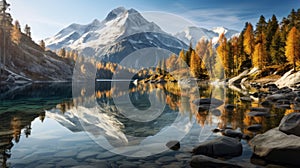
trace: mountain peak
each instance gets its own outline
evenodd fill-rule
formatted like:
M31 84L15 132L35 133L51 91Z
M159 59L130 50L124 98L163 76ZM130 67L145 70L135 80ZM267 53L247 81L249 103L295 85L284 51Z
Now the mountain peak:
M107 16L105 20L108 21L110 21L127 12L127 9L123 7L119 7L114 9L107 15Z
M222 33L226 34L227 33L229 29L222 26L220 27L215 27L211 30L214 32L219 34L220 36Z
M139 13L138 11L132 8L128 10L129 15L130 14Z
M94 19L91 24L95 25L99 25L100 23L100 21L98 19Z
M157 25L153 22L147 21L139 12L134 9L126 9L122 6L111 11L103 21L94 20L92 23L85 25L81 25L76 29L68 27L53 37L49 38L45 41L48 47L54 50L64 47L64 48L77 50L81 54L88 56L96 56L115 61L116 62L121 60L126 52L133 51L148 46L158 46L164 48L172 48L172 51L177 52L178 48L182 49L187 46L176 38L167 34ZM118 58L114 56L111 55L118 55Z

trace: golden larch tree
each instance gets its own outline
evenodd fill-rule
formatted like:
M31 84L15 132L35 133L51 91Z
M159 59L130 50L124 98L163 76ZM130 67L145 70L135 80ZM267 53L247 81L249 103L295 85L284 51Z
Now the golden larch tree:
M11 38L12 42L16 43L14 44L19 44L21 39L21 31L20 24L18 20L16 20L14 25L13 26L11 30Z
M237 36L233 36L235 37L232 37L231 42L231 52L233 60L232 62L233 64L233 72L235 76L238 72L237 72L239 65L241 62L241 57L239 55L238 41L238 37Z
M252 24L248 23L246 30L244 34L244 39L243 44L245 53L250 56L251 56L254 50L254 37L253 28Z
M197 55L193 49L191 52L191 57L190 64L191 64L190 66L191 72L194 77L199 78L201 73L201 60L199 56L198 57L198 53Z
M195 50L197 55L201 57L199 58L203 61L200 62L200 65L202 69L206 69L205 65L205 61L207 58L207 49L208 41L206 39L202 38L197 42Z
M293 27L289 32L287 38L286 45L286 49L285 53L287 58L289 62L293 64L294 70L296 70L296 65L298 61L299 63L300 57L300 50L299 31L295 28L297 27Z
M223 65L225 72L226 75L229 74L230 69L228 57L229 55L227 45L227 39L224 34L225 33L222 33L219 38L219 43L218 41L219 46L217 48L217 56L221 59L216 59L219 61L221 61L221 65Z
M266 42L266 38L264 34L265 33L261 33L260 35L256 37L256 42L257 42L255 46L253 55L252 56L252 61L253 67L258 67L256 68L262 69L267 63L267 57Z

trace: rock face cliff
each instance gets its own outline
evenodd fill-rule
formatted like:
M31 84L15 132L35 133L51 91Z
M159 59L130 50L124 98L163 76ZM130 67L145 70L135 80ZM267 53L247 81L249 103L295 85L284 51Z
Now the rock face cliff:
M66 81L71 80L72 76L74 62L71 60L62 58L58 56L54 53L50 51L45 51L38 45L28 36L22 33L19 43L17 44L11 40L9 31L5 31L0 33L0 53L1 59L0 63L1 71L0 77L1 83L12 83L30 81Z

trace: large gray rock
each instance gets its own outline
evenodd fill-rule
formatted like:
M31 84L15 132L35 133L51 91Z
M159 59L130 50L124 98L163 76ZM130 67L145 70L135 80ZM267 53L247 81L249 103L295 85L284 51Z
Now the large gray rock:
M288 135L280 131L278 127L271 130L270 130L263 134L260 134L254 137L249 143L254 153L258 156L270 161L278 163L285 164L300 165L300 137L293 135Z
M201 143L197 148L196 146L193 150L193 153L197 155L203 155L215 157L231 157L240 156L242 153L242 145L239 141L239 140L234 138L223 136L213 140Z
M295 113L291 113L285 116L281 121L279 128L279 130L287 134L292 134L298 136L300 136L300 113L296 112Z
M194 168L210 167L226 167L235 168L239 168L242 167L235 164L232 164L227 162L216 159L202 155L195 155L197 156L193 156L191 162L190 161L190 166Z

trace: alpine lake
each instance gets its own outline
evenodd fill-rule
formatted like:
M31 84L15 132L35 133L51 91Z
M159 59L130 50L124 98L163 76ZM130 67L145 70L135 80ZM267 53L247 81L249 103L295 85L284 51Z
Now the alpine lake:
M262 107L261 103L263 99L249 98L253 91L242 93L231 89L224 85L215 85L204 83L197 83L193 86L182 87L177 82L133 84L133 81L96 81L92 88L84 84L75 86L70 83L36 83L8 89L0 94L0 158L2 167L13 167L28 168L37 167L41 168L54 167L190 167L193 148L204 142L223 136L221 131L216 130L230 129L240 132L248 138L240 139L243 147L241 155L236 157L224 157L219 159L246 167L262 167L268 164L254 157L248 141L257 134L263 133L278 126L283 116L294 111L293 109L270 106L270 116L254 116L249 114L252 107ZM219 106L199 107L196 102L199 98L213 98L223 101ZM180 147L175 150L170 149L165 145L170 141L180 141ZM252 126L258 126L258 129L248 129Z

